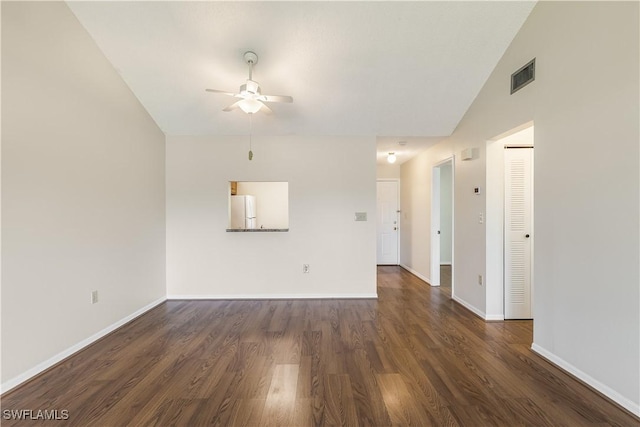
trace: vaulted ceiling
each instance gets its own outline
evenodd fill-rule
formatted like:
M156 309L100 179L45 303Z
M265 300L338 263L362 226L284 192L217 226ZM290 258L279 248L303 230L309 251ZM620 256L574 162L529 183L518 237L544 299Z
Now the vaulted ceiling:
M248 69L243 60L244 51L252 50L260 56L252 77L260 83L264 93L293 96L294 104L271 104L274 115L255 114L253 118L253 130L255 134L370 135L378 138L380 147L393 146L396 140L410 140L409 148L425 147L451 134L534 6L535 2L474 1L470 2L226 2L166 1L96 2L67 2L74 13L162 130L168 135L228 135L248 133L248 117L239 110L227 113L221 110L235 100L231 97L205 92L206 87L236 92L247 77Z

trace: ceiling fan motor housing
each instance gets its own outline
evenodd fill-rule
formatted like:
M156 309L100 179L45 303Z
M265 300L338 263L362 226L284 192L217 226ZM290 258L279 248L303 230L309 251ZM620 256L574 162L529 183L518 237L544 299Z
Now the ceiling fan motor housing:
M243 95L260 95L260 88L258 83L252 80L248 79L246 83L240 86L240 94Z

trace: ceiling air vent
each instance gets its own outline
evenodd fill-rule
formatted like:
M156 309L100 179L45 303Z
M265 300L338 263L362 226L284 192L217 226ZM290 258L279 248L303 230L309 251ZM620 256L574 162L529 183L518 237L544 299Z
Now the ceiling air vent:
M535 80L535 58L528 63L517 71L511 75L511 95L517 91L528 84Z

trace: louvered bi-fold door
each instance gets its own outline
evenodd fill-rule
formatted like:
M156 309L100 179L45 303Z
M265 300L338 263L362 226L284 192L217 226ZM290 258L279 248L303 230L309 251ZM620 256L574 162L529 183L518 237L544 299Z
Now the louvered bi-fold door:
M505 319L532 319L531 296L531 270L532 258L531 254L532 236L532 170L533 148L511 148L505 150L505 232L504 261L505 269L504 273L505 287Z

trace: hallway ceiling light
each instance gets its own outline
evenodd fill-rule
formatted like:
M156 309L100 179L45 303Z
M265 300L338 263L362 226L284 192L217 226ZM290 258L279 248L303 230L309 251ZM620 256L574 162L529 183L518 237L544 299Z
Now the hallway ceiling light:
M391 164L395 163L397 159L395 153L390 151L387 157L387 161Z

